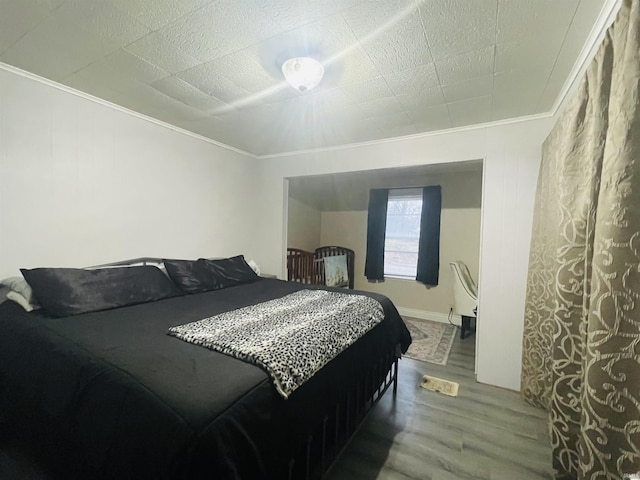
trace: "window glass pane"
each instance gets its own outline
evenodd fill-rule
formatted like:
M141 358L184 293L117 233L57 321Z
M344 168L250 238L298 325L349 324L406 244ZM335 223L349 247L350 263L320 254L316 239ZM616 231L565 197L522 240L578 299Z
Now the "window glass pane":
M418 245L420 233L420 221L422 206L422 196L411 195L413 196L394 196L389 198L387 212L387 222L385 242L385 275L415 278L417 266Z
M417 253L393 252L389 252L385 251L385 256L384 267L385 275L407 277L415 279L417 272Z

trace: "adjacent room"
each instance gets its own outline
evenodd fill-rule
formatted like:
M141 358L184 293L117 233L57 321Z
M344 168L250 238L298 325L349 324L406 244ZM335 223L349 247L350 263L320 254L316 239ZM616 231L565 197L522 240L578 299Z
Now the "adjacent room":
M0 479L207 479L632 479L640 475L640 376L640 247L640 0L6 0L0 8Z
M480 234L482 183L482 160L449 164L431 165L292 178L288 179L287 248L312 252L323 246L340 246L353 251L354 265L353 288L381 293L392 300L403 316L461 326L460 309L455 309L454 288L454 275L449 262L459 261L468 267L473 284L477 282L480 250ZM437 285L429 285L415 281L420 227L420 204L413 212L413 217L402 216L396 223L387 220L387 228L394 228L394 232L385 232L385 274L383 280L369 280L365 274L365 262L367 258L367 224L370 189L389 188L389 198L401 202L405 200L422 202L421 187L431 185L441 186L442 198L439 231L439 277ZM288 279L293 279L288 265ZM411 213L399 210L396 215ZM395 236L396 245L391 239Z

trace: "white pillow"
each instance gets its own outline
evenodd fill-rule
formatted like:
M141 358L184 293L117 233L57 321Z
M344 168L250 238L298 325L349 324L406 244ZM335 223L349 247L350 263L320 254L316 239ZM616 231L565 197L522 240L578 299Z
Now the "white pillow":
M257 263L253 260L250 260L246 263L253 269L255 273L259 276L261 272L260 269L260 268Z
M22 306L26 312L30 312L41 307L37 304L32 304L27 301L22 295L15 291L11 291L7 293L6 298L15 302Z
M19 304L28 312L29 312L40 307L35 297L31 288L24 278L15 276L16 277L9 277L1 281L0 283L10 288L11 292L7 293L7 298Z
M36 302L35 297L31 288L24 278L15 276L13 277L9 277L1 281L2 284L8 287L13 291L18 293L21 295L30 303Z

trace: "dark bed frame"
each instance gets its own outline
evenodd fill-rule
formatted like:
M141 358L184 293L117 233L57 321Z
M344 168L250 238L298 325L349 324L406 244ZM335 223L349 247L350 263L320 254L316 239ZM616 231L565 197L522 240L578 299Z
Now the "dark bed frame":
M360 382L352 389L347 392L342 398L330 411L326 412L322 421L308 437L305 445L291 457L287 476L288 480L301 479L309 480L323 478L355 435L362 424L367 415L388 389L393 386L394 399L397 393L398 375L398 358L395 351L388 353L362 377Z
M284 454L283 458L289 457L287 472L283 472L282 478L311 480L320 479L324 477L357 432L369 412L392 385L394 399L397 393L399 345L392 350L388 352L359 377L360 381L344 394L340 400L325 412L322 421L312 429L303 445L288 455ZM162 258L148 257L141 257L94 266L89 268L134 265L159 265L163 263ZM322 256L336 254L335 247L326 247L333 250L324 252Z
M283 453L283 459L290 458L285 466L286 471L281 471L275 478L286 478L290 480L318 480L324 478L352 440L369 413L389 388L393 386L394 399L397 393L398 371L398 360L395 356L395 352L390 352L387 356L372 367L358 384L344 395L342 399L325 413L323 419L312 431L296 451L289 454ZM8 444L11 449L8 453L4 452L5 460L16 452L16 446L10 440L12 434L19 434L18 446L26 447L24 434L13 429L21 427L13 425L4 418L4 412L0 412L0 451ZM41 459L33 457L38 463L36 468L31 465L20 466L18 471L23 474L32 468L36 471L46 471L48 465L54 461L48 457ZM17 463L13 461L14 468L22 462L31 461L32 455L38 455L30 450L20 454ZM61 445L40 445L36 450L54 448L58 449ZM41 479L54 480L60 477L45 476ZM75 459L72 453L68 453L71 462ZM64 448L59 454L65 454Z

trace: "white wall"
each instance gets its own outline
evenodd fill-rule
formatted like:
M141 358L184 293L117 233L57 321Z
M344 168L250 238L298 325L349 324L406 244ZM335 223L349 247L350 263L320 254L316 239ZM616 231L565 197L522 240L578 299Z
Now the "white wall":
M288 203L288 219L287 226L288 236L287 243L289 248L296 248L314 252L321 244L320 240L321 236L321 213L318 209L289 196Z
M255 160L12 72L0 69L0 278L17 274L20 267L51 266L83 266L139 256L161 256L189 258L201 256L222 256L244 253L250 257L255 256L256 224L253 220L255 205Z
M263 241L259 257L264 259L263 270L284 273L285 215L283 210L285 205L283 182L289 177L424 164L429 164L484 159L481 247L480 264L480 294L477 366L479 381L512 389L519 390L524 306L534 195L540 159L541 146L552 125L552 117L504 125L408 138L380 144L372 144L312 153L266 158L261 161L261 229Z

